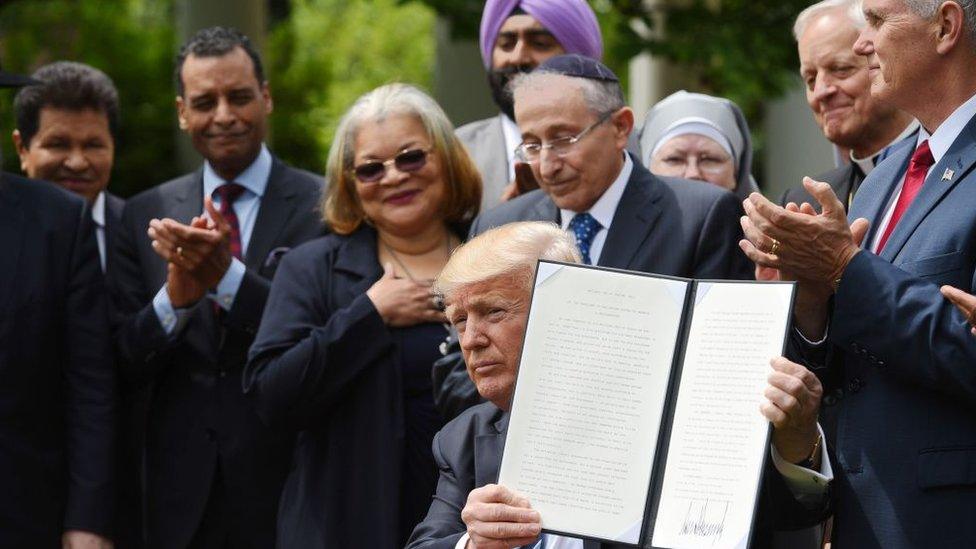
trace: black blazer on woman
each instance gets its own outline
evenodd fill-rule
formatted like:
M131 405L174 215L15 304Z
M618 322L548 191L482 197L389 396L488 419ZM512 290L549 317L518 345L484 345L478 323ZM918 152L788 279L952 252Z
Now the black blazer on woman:
M375 230L365 226L348 236L331 235L308 242L287 254L278 269L244 376L244 388L261 416L274 429L288 428L300 430L292 469L281 497L277 533L277 548L369 547L382 549L397 547L401 456L404 433L403 402L396 334L387 328L365 291L383 275L377 257Z

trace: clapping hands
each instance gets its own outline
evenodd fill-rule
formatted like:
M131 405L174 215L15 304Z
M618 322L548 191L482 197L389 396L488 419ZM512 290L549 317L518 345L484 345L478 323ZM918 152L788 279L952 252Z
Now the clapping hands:
M230 247L230 226L214 205L210 197L206 197L204 202L206 215L196 216L188 226L170 218L151 220L148 232L154 251L168 262L167 291L174 307L180 308L189 306L203 298L207 290L215 287L223 277L230 265L232 258Z

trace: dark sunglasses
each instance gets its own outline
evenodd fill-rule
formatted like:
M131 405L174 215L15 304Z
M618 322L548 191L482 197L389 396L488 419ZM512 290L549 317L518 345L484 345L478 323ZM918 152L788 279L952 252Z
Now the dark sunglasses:
M398 154L393 158L382 162L376 161L364 163L354 167L353 172L356 178L363 183L374 183L380 181L384 176L388 168L391 164L396 166L397 170L404 172L414 172L423 168L426 164L428 154L430 150L422 149L411 149Z

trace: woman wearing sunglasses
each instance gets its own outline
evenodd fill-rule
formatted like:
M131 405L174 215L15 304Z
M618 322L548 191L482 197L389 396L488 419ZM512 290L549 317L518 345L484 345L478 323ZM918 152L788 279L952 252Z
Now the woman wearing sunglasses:
M447 329L441 303L432 297L430 285L462 238L481 201L481 178L441 108L431 98L413 86L392 83L361 96L340 121L330 152L327 169L328 188L322 203L323 217L335 233L304 245L285 255L278 269L244 376L244 389L270 427L300 430L293 466L280 500L277 538L278 548L403 547L414 525L422 519L435 489L437 470L431 454L431 440L443 422L434 407L430 370Z

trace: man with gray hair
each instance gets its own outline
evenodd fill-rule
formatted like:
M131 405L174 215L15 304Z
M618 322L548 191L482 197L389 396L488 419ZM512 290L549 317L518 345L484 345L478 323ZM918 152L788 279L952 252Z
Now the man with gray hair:
M523 140L516 153L520 159L530 165L541 187L481 215L472 226L472 235L512 221L539 220L555 222L574 234L584 263L685 277L728 279L751 279L751 267L733 243L740 231L735 222L739 209L733 194L706 183L652 176L626 149L634 120L633 111L625 104L619 80L610 69L598 61L571 53L551 58L533 72L519 77L512 83L516 117Z
M863 0L866 23L853 49L867 60L872 95L917 117L922 126L916 138L897 148L866 179L850 208L849 225L841 202L826 183L805 180L806 188L824 208L819 216L778 207L756 194L747 199L744 249L759 265L799 274L794 323L804 337L794 336L792 355L810 366L825 383L824 429L836 462L834 548L971 547L976 539L976 473L976 344L965 315L939 293L939 285L949 285L972 293L976 286L976 119L976 4L970 0Z
M523 141L516 151L521 161L527 163L542 188L520 196L480 215L472 225L471 236L512 221L553 221L576 236L583 261L588 264L692 278L731 279L753 279L753 267L735 244L742 234L737 221L742 212L735 195L708 183L652 175L633 154L625 151L634 126L634 112L625 104L620 82L611 70L600 62L575 53L550 58L532 72L513 80L514 110ZM463 372L463 363L455 352L434 365L435 400L446 417L452 417L478 397Z
M919 124L910 114L871 96L869 70L866 58L855 54L852 49L860 28L865 24L858 0L823 0L803 10L797 18L793 30L798 46L801 76L805 86L807 100L816 121L825 136L845 156L843 165L814 178L828 183L847 208L861 183L877 164L886 157L890 148L918 131ZM781 204L807 202L816 206L816 201L799 185L786 191L780 200Z

